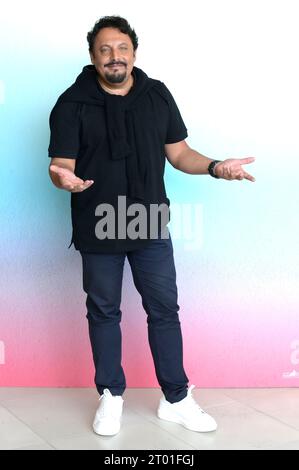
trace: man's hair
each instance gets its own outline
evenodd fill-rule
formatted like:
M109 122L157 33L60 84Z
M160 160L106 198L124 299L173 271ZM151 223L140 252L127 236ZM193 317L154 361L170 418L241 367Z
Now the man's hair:
M135 32L131 27L126 19L119 16L104 16L99 19L95 24L92 30L89 31L87 35L87 39L89 46L89 51L93 53L93 49L96 36L101 29L108 27L115 28L119 30L123 33L128 35L132 42L134 51L136 51L138 44L138 38Z

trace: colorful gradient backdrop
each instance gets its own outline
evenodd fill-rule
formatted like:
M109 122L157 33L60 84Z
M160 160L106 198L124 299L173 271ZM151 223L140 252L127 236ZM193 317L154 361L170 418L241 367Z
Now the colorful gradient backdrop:
M71 234L70 195L55 188L48 178L49 113L59 94L67 88L89 60L86 33L101 15L118 14L125 16L136 29L140 42L136 65L145 70L149 76L163 80L174 95L189 131L188 144L208 157L220 158L255 156L257 160L246 169L256 177L256 182L214 180L208 176L188 175L175 170L167 163L165 178L169 199L180 207L184 204L200 207L200 222L193 235L198 242L197 246L182 236L173 240L179 292L180 316L184 340L184 363L190 382L200 387L294 387L299 385L298 202L298 133L299 77L297 44L299 39L295 1L213 1L163 2L153 1L145 16L143 2L115 1L110 9L102 1L71 2L19 2L12 0L1 3L1 65L0 78L1 186L0 276L1 280L0 343L0 386L92 386L94 373L88 335L80 256L74 249L66 250ZM128 387L158 387L147 339L146 316L126 261L122 296L123 363Z

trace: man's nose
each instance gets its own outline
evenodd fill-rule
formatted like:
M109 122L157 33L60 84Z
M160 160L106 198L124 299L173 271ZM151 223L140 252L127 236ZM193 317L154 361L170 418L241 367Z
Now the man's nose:
M117 49L111 49L111 59L114 59L112 60L117 61L119 59L118 54L118 53Z

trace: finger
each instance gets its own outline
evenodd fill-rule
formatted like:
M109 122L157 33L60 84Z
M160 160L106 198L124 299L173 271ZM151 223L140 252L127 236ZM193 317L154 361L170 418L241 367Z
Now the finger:
M83 184L75 185L72 192L81 192L90 187L94 182L93 180L86 180Z
M79 186L84 184L84 180L80 178L75 176L74 178L70 177L68 177L68 182L69 180L72 184L76 185L80 185Z
M239 160L242 165L244 164L248 164L251 163L255 161L255 157L249 157L240 159Z
M83 188L83 186L81 185L76 185L72 188L71 192L75 193L82 192Z
M67 177L63 176L61 178L61 183L64 187L66 185L70 185L73 187L79 186L83 184L85 182L79 178L75 177L76 178L72 178L68 176Z
M69 191L73 191L77 188L81 186L80 182L76 184L71 180L66 178L62 178L61 181L62 188ZM82 182L83 184L83 181Z
M254 182L256 181L254 177L251 175L245 172L244 173L244 178L250 181Z
M71 175L65 175L65 176L64 180L69 182L73 184L74 185L78 185L80 186L84 184L90 184L90 182L95 182L92 180L85 180L85 181L82 179L73 174L69 174Z
M92 180L86 180L83 185L83 190L84 190L90 187L95 182Z

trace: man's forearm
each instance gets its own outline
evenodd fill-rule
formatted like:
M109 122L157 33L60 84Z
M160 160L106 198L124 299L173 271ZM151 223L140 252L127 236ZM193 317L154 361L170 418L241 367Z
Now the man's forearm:
M214 160L205 156L190 148L186 148L181 154L176 164L176 168L181 171L190 174L208 174L208 164Z

